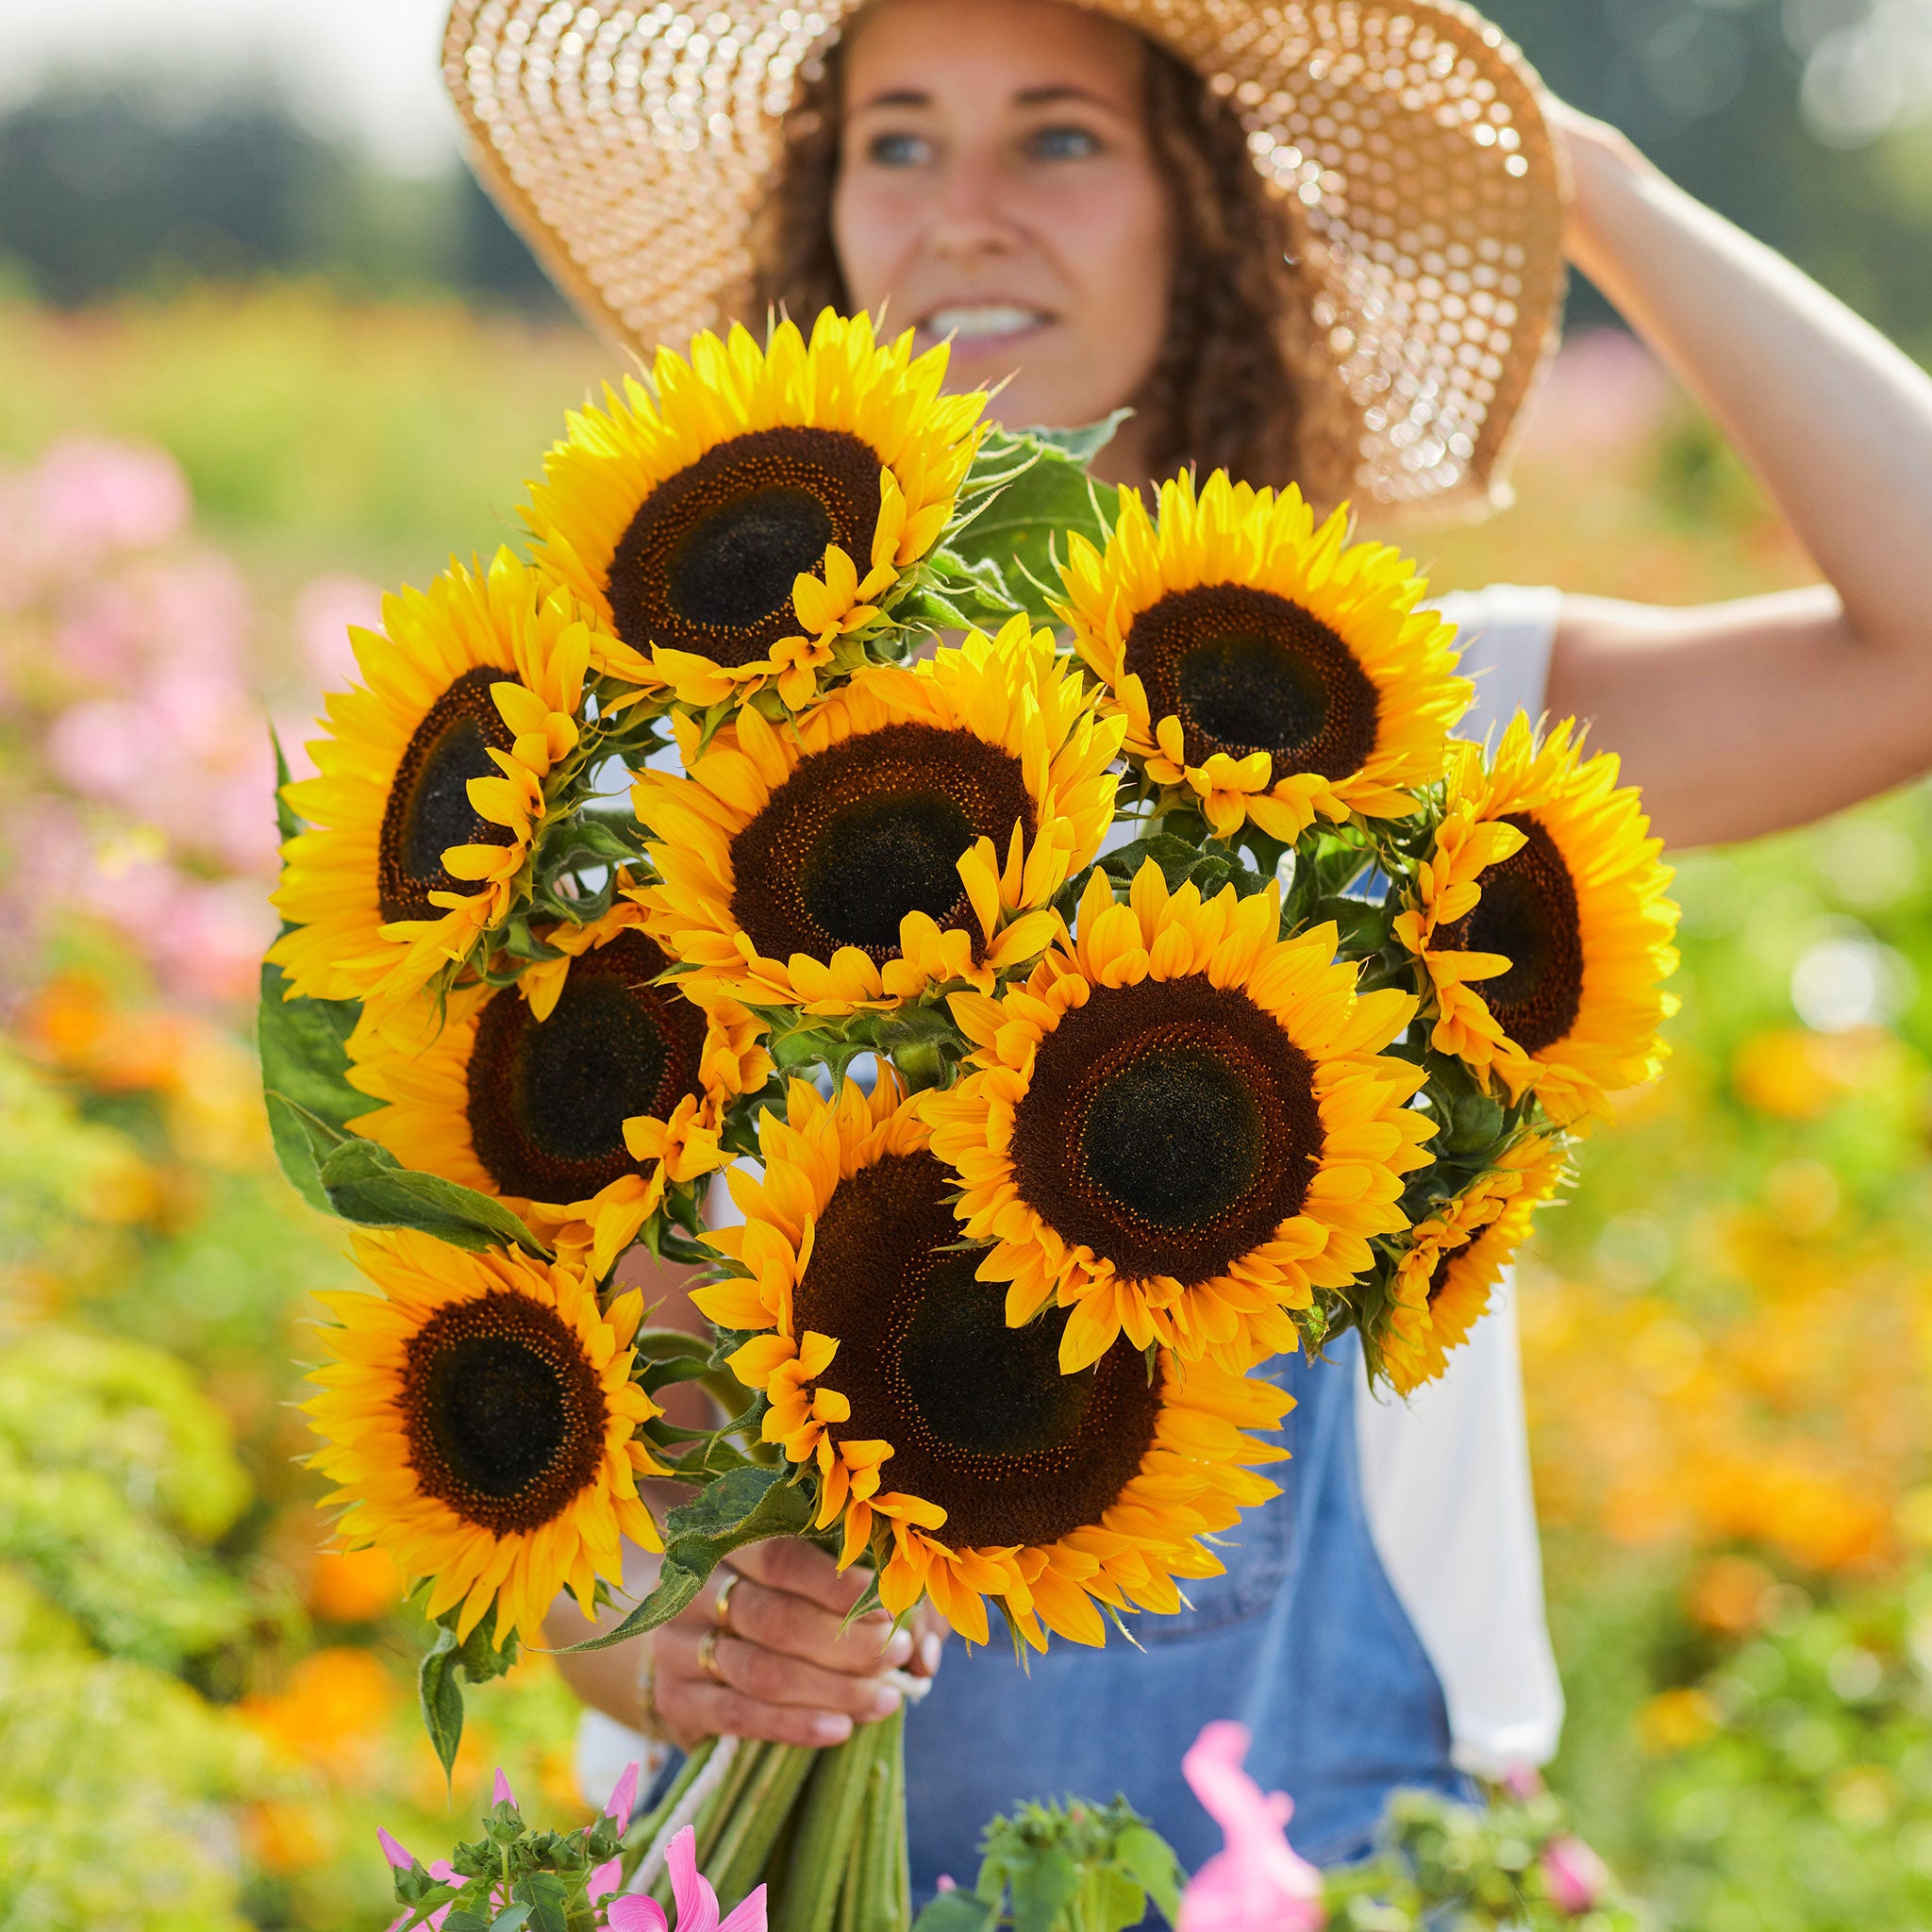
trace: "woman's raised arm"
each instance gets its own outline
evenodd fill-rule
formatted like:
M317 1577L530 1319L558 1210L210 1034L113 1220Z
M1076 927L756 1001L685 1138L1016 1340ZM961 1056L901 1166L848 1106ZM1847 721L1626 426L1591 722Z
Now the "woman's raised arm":
M1674 845L1740 840L1817 818L1932 768L1932 605L1926 566L1932 546L1932 377L1799 270L1669 182L1613 130L1553 102L1551 117L1568 142L1577 187L1568 243L1573 258L1706 407L1757 472L1829 582L1816 588L1684 610L1578 596L1566 600L1551 672L1549 708L1591 720L1593 743L1621 753L1628 779L1642 784L1657 829Z

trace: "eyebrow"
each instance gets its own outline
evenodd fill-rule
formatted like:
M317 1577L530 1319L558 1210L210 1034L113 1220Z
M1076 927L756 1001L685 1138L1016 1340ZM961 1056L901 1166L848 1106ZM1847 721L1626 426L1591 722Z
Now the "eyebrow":
M1015 104L1024 107L1049 105L1059 101L1077 100L1119 111L1115 105L1091 91L1070 84L1054 84L1022 91L1014 96ZM933 96L923 90L895 89L877 93L861 104L861 111L888 108L925 108L933 105Z

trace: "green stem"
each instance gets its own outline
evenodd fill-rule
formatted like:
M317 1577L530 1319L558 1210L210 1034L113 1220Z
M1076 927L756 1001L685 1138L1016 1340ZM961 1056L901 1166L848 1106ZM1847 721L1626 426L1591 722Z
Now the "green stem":
M632 1834L641 1849L626 1881L626 1890L649 1892L662 1903L670 1896L664 1860L669 1840L687 1824L695 1824L734 1766L741 1748L739 1740L716 1738L703 1740L691 1755L668 1796Z
M734 1908L756 1886L819 1757L816 1748L770 1744L755 1776L742 1790L706 1868L725 1913Z
M737 1811L744 1792L754 1783L766 1757L777 1747L760 1740L741 1740L731 1766L718 1787L704 1803L695 1819L697 1868L708 1874L719 1841Z
M876 1757L878 1724L858 1725L844 1743L822 1752L807 1793L779 1918L774 1923L774 1932L826 1932L855 1849L871 1767Z

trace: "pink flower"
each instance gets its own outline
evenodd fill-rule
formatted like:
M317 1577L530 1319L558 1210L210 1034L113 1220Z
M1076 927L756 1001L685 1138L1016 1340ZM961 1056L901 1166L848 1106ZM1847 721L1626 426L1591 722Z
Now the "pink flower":
M1292 1851L1284 1834L1294 1807L1286 1793L1264 1794L1241 1768L1251 1740L1247 1728L1235 1723L1219 1722L1207 1724L1183 1760L1183 1771L1196 1796L1224 1830L1226 1848L1208 1861L1191 1883L1183 1898L1176 1932L1311 1932L1326 1924L1321 1873Z
M398 1871L408 1872L416 1862L412 1855L385 1829L378 1827L378 1841L390 1864ZM460 1878L447 1860L439 1860L428 1868L431 1877L455 1885L460 1885ZM432 1928L441 1928L451 1908L446 1906L431 1915L426 1923ZM411 1914L406 1911L392 1921L387 1932L393 1932L408 1922Z
M515 1807L517 1802L502 1768L496 1767L492 1790L492 1804L508 1804Z
M1541 1858L1542 1876L1552 1902L1564 1913L1574 1916L1593 1910L1609 1886L1610 1875L1601 1857L1585 1842L1572 1835L1552 1840L1545 1847Z
M102 550L152 547L177 534L186 525L191 507L188 486L176 463L164 452L82 434L64 436L50 446L36 465L35 479L40 521L52 538Z
M626 1768L604 1808L604 1813L614 1821L621 1830L628 1822L635 1804L641 1771L641 1764L633 1760ZM593 1903L616 1891L622 1878L622 1858L612 1858L592 1871L587 1884L587 1896Z
M373 629L380 623L381 593L376 586L360 578L342 575L328 575L311 580L295 595L292 623L304 664L311 681L325 691L340 691L359 675L348 632L350 625Z
M677 1914L675 1932L766 1932L766 1889L760 1884L721 1923L718 1900L712 1887L696 1871L694 1827L688 1826L672 1839L666 1853ZM627 1894L611 1902L607 1922L613 1932L670 1932L666 1916L656 1901L643 1894Z

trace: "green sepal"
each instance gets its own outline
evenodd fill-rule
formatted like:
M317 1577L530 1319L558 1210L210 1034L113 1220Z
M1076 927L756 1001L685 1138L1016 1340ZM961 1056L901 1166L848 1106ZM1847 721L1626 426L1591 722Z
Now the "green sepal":
M275 726L271 720L268 726L275 767L275 800L278 842L284 845L303 830L303 824L284 796L285 790L291 781L290 768Z
M716 1479L691 1502L673 1509L667 1518L665 1547L658 1585L615 1628L566 1647L567 1653L603 1649L661 1625L692 1601L721 1559L741 1546L775 1537L804 1535L809 1528L812 1513L810 1494L783 1470L747 1464Z
M549 1258L552 1253L514 1213L495 1199L437 1176L404 1168L387 1149L368 1140L346 1139L320 1162L319 1180L329 1208L342 1219L364 1226L411 1228L474 1253L512 1244L538 1257Z

